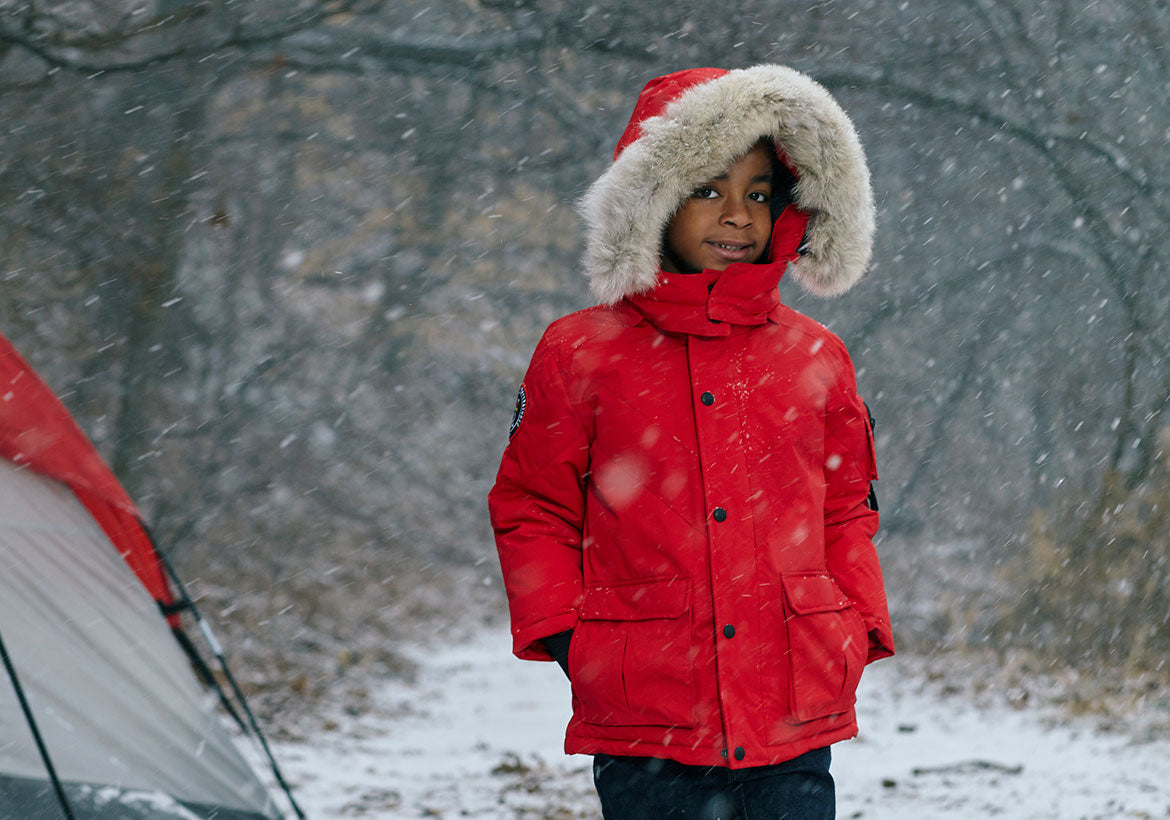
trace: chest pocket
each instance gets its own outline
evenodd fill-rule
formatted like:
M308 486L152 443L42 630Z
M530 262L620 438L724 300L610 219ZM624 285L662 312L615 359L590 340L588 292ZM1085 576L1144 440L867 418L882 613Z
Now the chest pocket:
M876 462L875 425L875 420L867 403L863 402L866 412L868 451L868 459L867 468L869 484L869 490L867 502L872 511L879 511L877 495L872 483L878 479Z

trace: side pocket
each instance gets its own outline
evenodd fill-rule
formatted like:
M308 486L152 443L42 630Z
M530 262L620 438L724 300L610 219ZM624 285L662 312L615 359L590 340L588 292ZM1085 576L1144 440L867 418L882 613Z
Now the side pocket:
M864 666L867 648L863 621L831 577L824 573L785 575L783 579L785 595L785 616L789 647L788 658L790 705L789 723L801 723L846 712L855 701L855 691Z
M569 665L574 697L582 719L590 724L615 725L693 726L694 695L690 641L690 584L687 578L666 578L591 585L586 587L570 650Z

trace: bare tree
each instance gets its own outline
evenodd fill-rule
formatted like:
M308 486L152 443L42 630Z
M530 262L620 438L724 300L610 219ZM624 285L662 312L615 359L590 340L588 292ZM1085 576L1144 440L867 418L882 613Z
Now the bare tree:
M168 542L181 552L265 567L254 588L355 562L375 579L449 574L456 565L490 582L490 539L482 503L502 447L514 389L540 330L557 315L587 304L572 202L605 166L642 82L685 65L786 62L827 84L853 115L869 154L880 208L877 254L870 278L845 300L823 304L784 287L784 297L840 332L856 355L862 389L878 417L883 516L890 535L977 540L987 565L1015 553L1037 508L1083 524L1156 481L1170 405L1166 215L1165 8L1129 0L1076 5L1062 0L971 0L932 7L853 0L743 0L687 6L556 0L35 2L0 1L0 191L0 323L60 390Z

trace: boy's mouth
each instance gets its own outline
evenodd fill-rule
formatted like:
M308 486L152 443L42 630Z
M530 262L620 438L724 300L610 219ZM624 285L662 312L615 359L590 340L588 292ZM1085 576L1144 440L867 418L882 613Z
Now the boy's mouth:
M754 247L752 243L709 241L705 243L713 252L716 256L729 261L743 261L749 257L752 248Z

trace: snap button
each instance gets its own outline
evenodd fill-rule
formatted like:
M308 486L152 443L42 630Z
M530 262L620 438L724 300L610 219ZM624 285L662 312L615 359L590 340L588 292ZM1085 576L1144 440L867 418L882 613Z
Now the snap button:
M704 405L711 406L714 402L714 397L712 393L708 392L701 393L701 401Z
M746 754L745 750L741 747L737 747L734 752L734 755L737 761L741 761L745 759Z
M728 751L726 748L722 748L720 753L723 759L728 759Z
M728 624L724 626L723 631L724 636L729 639L735 636L735 629L733 625Z
M727 513L725 509L721 507L716 507L713 512L713 517L716 522L721 522L725 521L727 517Z

